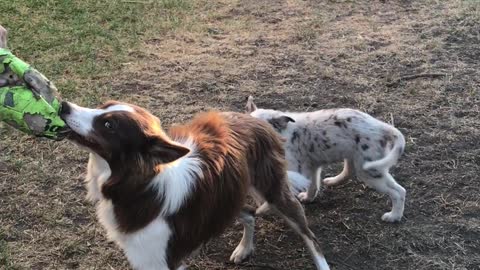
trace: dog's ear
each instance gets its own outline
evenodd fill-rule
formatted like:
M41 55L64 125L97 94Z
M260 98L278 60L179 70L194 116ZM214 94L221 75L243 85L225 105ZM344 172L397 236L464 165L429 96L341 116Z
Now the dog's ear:
M280 131L285 130L283 129L287 128L288 122L295 122L295 120L290 117L286 116L282 116L274 118L273 118L267 121L274 127L274 128Z
M249 114L256 110L257 110L257 106L255 104L253 100L254 100L253 96L249 96L247 100L247 103L245 109L246 107L246 113L250 113Z
M163 164L169 163L174 161L184 156L190 152L190 149L183 146L175 143L163 138L160 135L155 137L151 138L151 142L150 146L148 150L152 156L158 163Z

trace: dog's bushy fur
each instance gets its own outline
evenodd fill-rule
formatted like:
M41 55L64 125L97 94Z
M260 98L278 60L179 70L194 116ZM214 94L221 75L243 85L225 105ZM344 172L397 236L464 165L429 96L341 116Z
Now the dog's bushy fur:
M237 217L244 226L244 236L232 255L231 260L238 264L253 252L254 210L245 205L247 194L251 191L272 206L303 239L318 269L329 270L328 265L320 252L315 236L308 227L303 208L290 191L287 180L286 165L281 139L267 123L244 114L212 112L201 114L185 125L173 126L168 132L161 129L160 120L147 111L137 106L115 102L109 102L97 109L88 109L68 103L63 104L62 116L72 129L69 138L90 151L87 179L89 198L96 201L98 219L105 228L110 239L116 242L124 251L132 266L139 270L166 269L175 270L181 268L186 257L210 239L218 235Z

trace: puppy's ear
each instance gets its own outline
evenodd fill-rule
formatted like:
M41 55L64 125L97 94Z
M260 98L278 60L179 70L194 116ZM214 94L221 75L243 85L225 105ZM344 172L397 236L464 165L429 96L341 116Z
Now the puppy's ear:
M245 109L246 107L246 113L250 113L249 114L256 110L257 110L257 106L255 104L253 100L254 100L253 96L249 96L247 100L247 103Z
M159 136L151 138L151 142L150 147L148 150L154 159L158 161L160 164L164 164L172 162L184 156L190 152L190 149L165 139Z
M274 128L280 131L281 131L287 128L288 122L295 122L295 120L290 117L286 116L281 116L279 117L273 118L267 121L274 127Z

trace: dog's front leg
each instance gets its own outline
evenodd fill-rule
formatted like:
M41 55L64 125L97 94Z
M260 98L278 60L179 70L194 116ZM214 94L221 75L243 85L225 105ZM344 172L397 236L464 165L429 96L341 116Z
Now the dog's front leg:
M239 220L243 225L244 229L243 236L240 242L232 254L230 260L237 264L240 263L252 254L254 250L254 238L255 222L255 218L253 213L255 213L255 209L251 209L246 207L242 211L239 216Z
M315 179L312 179L312 180L308 189L306 192L299 193L298 198L301 202L306 203L312 202L316 197L321 186L321 176L322 168L320 167L316 170Z

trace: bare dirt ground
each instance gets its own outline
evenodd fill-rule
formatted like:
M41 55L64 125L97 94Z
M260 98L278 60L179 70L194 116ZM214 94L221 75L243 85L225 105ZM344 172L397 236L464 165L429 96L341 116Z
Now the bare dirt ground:
M258 106L295 111L310 111L323 108L342 107L358 108L388 122L393 118L395 125L406 135L407 151L393 174L408 191L404 220L397 224L386 224L379 219L390 207L389 199L352 180L341 186L326 189L316 202L305 207L313 230L321 241L327 258L333 269L480 269L480 119L480 4L475 1L380 1L248 0L238 1L214 0L196 6L197 26L163 35L145 38L139 48L134 48L113 81L101 82L112 87L100 97L130 101L148 108L160 116L165 126L187 120L196 112L211 109L242 111L247 95L255 95ZM16 158L0 159L0 269L128 269L127 261L116 246L106 241L104 231L96 221L94 207L84 200L85 190L81 181L88 155L70 144L42 144L31 138L18 136L19 145L0 144L2 155ZM282 223L271 217L257 219L256 254L242 265L229 264L228 257L240 238L241 226L235 225L218 239L212 241L200 255L190 261L190 269L313 269L312 263L299 239ZM339 166L327 169L327 175L338 173ZM429 74L416 79L407 76ZM30 149L40 150L32 155Z

